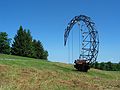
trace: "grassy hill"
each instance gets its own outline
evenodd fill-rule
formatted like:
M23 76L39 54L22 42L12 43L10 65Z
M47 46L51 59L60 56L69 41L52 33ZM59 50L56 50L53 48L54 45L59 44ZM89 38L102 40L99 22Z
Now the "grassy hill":
M103 71L94 69L90 69L89 72L85 73L76 71L73 67L73 65L66 64L54 62L49 62L42 60L22 57L9 55L5 55L1 54L0 57L0 90L105 90L120 90L120 72L114 71Z

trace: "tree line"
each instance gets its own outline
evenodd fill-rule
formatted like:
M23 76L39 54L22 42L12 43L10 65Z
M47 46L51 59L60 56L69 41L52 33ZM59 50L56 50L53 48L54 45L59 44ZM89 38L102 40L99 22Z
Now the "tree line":
M110 62L104 62L98 63L97 61L90 66L93 68L102 70L111 71L120 71L120 62L118 63L113 63L109 61Z
M48 51L44 49L43 45L40 40L37 40L32 38L30 30L23 29L23 28L21 25L19 29L17 32L17 33L14 38L12 45L10 45L11 40L12 39L8 38L8 34L5 32L0 32L0 53L3 54L9 54L21 56L35 58L39 59L43 59L47 60L48 55Z

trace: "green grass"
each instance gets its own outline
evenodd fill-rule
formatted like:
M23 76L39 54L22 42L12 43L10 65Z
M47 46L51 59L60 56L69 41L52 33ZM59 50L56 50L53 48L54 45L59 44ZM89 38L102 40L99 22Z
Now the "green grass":
M54 62L49 62L45 60L36 59L23 57L17 56L0 54L0 90L105 90L120 90L120 72L114 71L104 71L93 69L91 69L86 73L76 71L73 67L73 65L66 64L62 63Z

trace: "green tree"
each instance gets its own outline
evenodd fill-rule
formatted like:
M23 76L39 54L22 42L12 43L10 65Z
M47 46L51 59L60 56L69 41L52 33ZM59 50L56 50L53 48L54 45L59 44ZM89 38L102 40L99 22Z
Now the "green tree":
M16 36L15 34L13 45L12 43L11 53L14 55L25 56L30 57L32 54L33 53L32 48L32 37L29 29L27 32L25 29L24 31L21 25L19 29L19 31L18 29Z
M38 47L39 49L39 46L36 40L34 38L32 45L33 43L33 49L34 53L33 51L33 57L36 58L40 58L40 53Z
M23 44L24 40L24 34L22 26L20 26L19 31L18 29L16 36L15 34L14 40L12 45L11 52L13 55L18 55L22 56L23 52L23 48L24 42Z
M42 44L38 39L38 41L34 39L33 42L33 48L34 54L33 52L33 57L39 59L43 59L47 60L48 54L49 53L45 50L44 49L43 45Z
M105 63L103 62L101 62L99 66L99 69L104 70L105 70Z
M8 38L8 34L5 32L0 32L0 53L5 54L10 54L10 39Z
M119 62L116 67L119 72L120 70L120 62Z
M47 58L49 54L48 55L48 51L44 50L43 57L43 59L47 60L49 58Z
M24 31L21 25L19 29L19 31L18 29L16 36L15 34L13 45L12 43L11 53L14 55L24 56L27 57L31 57L39 59L47 59L48 55L48 52L44 50L44 48L42 44L38 39L38 41L36 40L32 40L32 36L31 35L30 30L26 30L25 28Z
M105 67L106 70L111 71L113 68L113 66L111 62L109 62L111 61L107 62L105 66L106 68Z
M32 39L31 33L30 30L26 31L25 29L24 32L24 40L25 38L24 43L24 48L23 46L24 50L24 56L32 57L33 52Z
M99 68L99 63L96 61L94 65L94 68L97 69Z

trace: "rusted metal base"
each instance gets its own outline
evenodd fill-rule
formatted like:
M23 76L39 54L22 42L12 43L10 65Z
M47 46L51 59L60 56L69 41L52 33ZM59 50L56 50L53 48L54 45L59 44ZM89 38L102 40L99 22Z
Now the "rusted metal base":
M90 69L89 62L88 64L87 60L82 60L79 59L75 60L74 64L75 62L74 68L75 68L79 71L86 72Z

